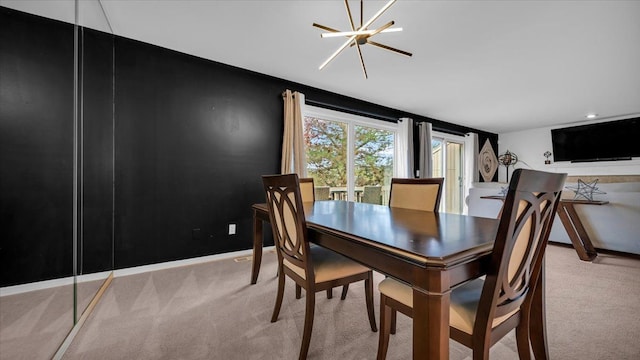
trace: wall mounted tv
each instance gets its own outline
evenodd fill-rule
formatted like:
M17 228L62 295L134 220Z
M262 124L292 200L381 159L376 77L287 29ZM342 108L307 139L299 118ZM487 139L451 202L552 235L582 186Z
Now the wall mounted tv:
M579 126L555 129L551 130L553 153L554 161L560 161L582 162L597 161L629 160L633 157L640 157L640 118L621 120Z

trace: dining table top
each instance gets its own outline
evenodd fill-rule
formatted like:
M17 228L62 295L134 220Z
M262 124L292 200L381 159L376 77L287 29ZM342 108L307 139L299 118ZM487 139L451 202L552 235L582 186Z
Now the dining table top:
M436 267L448 267L467 260L469 256L476 256L491 252L499 221L494 219L455 214L424 211L390 207L381 205L344 201L316 201L304 204L307 228L318 231L330 231L333 236L341 236L351 241L362 243L368 243L372 246L385 248L407 261L423 266ZM253 208L266 213L267 209L266 204L256 204Z

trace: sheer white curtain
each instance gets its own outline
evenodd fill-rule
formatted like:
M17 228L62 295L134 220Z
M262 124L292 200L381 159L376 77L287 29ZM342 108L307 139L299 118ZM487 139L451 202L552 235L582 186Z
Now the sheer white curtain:
M432 124L428 122L422 122L418 124L419 128L419 146L418 177L420 178L428 178L432 177L432 131Z
M465 173L464 193L465 199L464 214L468 213L468 198L470 190L474 183L479 181L478 161L479 147L478 134L471 132L466 134L465 135L464 153Z
M414 167L413 136L413 119L409 118L400 118L398 124L396 147L397 156L396 159L396 176L402 178L413 178L415 173Z
M283 93L284 107L284 126L282 150L281 169L281 174L293 173L297 173L299 177L307 177L306 166L306 162L304 149L303 130L303 107L305 103L304 94L297 92L292 92L286 89Z

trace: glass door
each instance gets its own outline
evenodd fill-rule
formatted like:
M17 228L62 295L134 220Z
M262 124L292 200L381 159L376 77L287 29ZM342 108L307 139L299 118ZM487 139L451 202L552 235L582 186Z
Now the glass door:
M433 134L432 140L433 177L444 177L444 183L440 211L450 213L462 214L464 207L464 139L442 134Z

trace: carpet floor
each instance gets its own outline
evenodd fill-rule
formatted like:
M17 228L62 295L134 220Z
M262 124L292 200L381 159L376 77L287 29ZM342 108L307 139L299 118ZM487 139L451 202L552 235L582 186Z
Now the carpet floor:
M67 335L74 325L74 304L73 285L67 285L4 296L0 296L0 360L14 360L18 359L33 360L47 360L52 358ZM84 311L104 281L100 280L77 283L77 309L78 317Z
M282 309L277 323L270 323L276 288L276 257L274 251L266 251L257 285L249 285L251 261L220 260L207 263L115 278L66 353L64 359L293 359L298 355L304 318L304 300L295 300L293 282L288 280ZM593 263L579 261L573 249L550 245L547 251L547 321L550 359L640 359L640 261L601 253ZM0 297L0 359L49 359L70 328L72 303L69 286ZM316 313L308 359L375 359L378 334L369 330L362 284L352 284L346 300L340 301L338 288L333 299L327 299L323 292L316 294ZM388 359L411 359L411 319L399 314L397 334L391 337ZM493 347L490 353L491 359L504 360L518 358L513 331ZM471 350L450 340L450 359L471 359ZM81 296L81 305L91 297ZM384 277L375 273L376 283ZM376 315L379 300L376 288Z
M295 300L293 282L288 280L281 312L277 323L270 322L276 291L276 257L274 251L267 251L264 258L257 285L249 285L251 262L228 259L202 264L116 278L64 356L66 360L89 359L295 359L298 355L304 318L304 299ZM640 359L640 261L602 254L592 263L579 261L573 249L550 245L547 252L547 321L550 359ZM316 312L308 359L375 359L378 335L370 331L366 314L363 286L353 283L346 300L340 301L338 288L333 299L327 299L324 293L316 293ZM391 337L388 359L411 359L411 320L399 314L397 334ZM491 348L491 359L517 359L514 331ZM450 359L471 359L471 350L450 340ZM378 313L379 296L376 289L376 317ZM384 277L376 274L376 283Z

